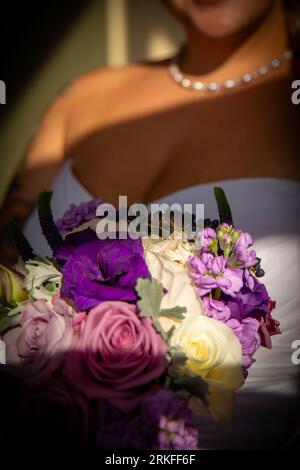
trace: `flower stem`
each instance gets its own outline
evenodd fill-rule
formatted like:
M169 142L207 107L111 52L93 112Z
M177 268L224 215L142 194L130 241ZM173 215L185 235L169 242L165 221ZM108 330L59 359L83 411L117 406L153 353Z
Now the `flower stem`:
M215 292L214 293L214 299L216 300L220 300L221 296L221 290L220 288L216 288Z

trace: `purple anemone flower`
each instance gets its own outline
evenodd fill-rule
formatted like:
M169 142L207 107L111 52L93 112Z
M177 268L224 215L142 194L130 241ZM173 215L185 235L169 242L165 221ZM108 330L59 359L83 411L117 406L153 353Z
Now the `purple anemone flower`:
M137 298L135 287L138 278L150 278L150 273L143 257L143 247L140 239L134 240L129 238L125 240L111 239L102 240L98 239L96 233L90 229L67 235L63 243L54 254L57 260L62 266L63 279L62 283L61 294L73 302L77 310L88 310L103 301L112 300L135 302Z
M227 304L230 309L231 313L231 317L241 321L245 318L250 316L260 318L261 316L265 316L270 313L269 302L269 295L264 284L260 283L253 277L253 285L252 289L244 285L241 291L236 294L235 298L227 298Z

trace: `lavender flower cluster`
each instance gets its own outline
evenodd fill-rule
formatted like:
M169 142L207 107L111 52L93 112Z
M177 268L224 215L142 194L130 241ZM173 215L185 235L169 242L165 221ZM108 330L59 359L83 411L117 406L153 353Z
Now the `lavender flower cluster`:
M187 401L183 398L171 391L166 389L160 389L157 393L144 399L137 414L136 411L131 418L125 417L113 420L107 426L103 427L98 435L97 444L100 449L129 449L148 450L152 449L161 450L198 450L198 431L191 423L191 413L187 405Z
M257 278L257 268L261 273L260 262L253 247L253 239L248 233L236 230L233 226L223 223L216 228L206 227L201 233L201 248L198 255L190 258L191 276L197 288L198 293L202 300L206 315L224 323L231 328L241 343L243 355L243 365L245 373L255 361L253 356L260 346L271 347L270 336L280 333L278 322L273 319L271 313L275 305L270 298L265 286Z
M71 204L69 209L65 212L64 216L56 221L56 225L61 234L64 235L68 232L84 223L88 222L96 218L96 211L99 205L103 203L103 199L92 199L91 201L78 204L79 205Z

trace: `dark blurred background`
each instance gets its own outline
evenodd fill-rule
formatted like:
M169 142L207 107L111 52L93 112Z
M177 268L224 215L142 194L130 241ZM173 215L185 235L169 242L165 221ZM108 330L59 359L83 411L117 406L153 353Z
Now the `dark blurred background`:
M7 104L9 109L13 106L25 87L27 86L31 78L46 61L49 54L56 48L60 41L76 20L92 0L72 0L72 7L70 8L71 1L67 0L53 0L50 2L40 2L36 4L28 2L21 3L17 2L6 3L4 9L4 13L2 17L0 35L1 47L1 78L9 85L7 89ZM5 115L1 107L1 118L3 119Z
M163 58L175 51L182 38L182 33L179 26L158 0L51 0L51 2L38 2L28 1L23 3L12 1L1 5L0 54L0 79L6 83L6 105L0 105L0 202L12 177L22 160L24 149L37 127L41 115L56 94L62 88L75 77L96 67L102 67L106 65L122 65L135 60Z

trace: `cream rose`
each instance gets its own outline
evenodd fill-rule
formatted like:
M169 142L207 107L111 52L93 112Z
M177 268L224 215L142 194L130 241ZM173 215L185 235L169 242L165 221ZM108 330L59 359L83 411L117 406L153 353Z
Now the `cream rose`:
M198 297L192 281L189 277L187 263L188 259L193 253L193 248L184 237L182 234L175 233L168 239L158 239L158 240L147 238L143 239L144 255L149 270L152 276L160 281L167 292L162 301L162 308L172 308L176 306L186 307L187 310L186 317L196 314L204 315L201 301ZM165 317L160 319L162 326L166 331L176 322Z
M200 377L214 386L227 390L235 390L242 386L244 382L244 377L242 367L242 350L240 342L230 328L223 323L208 317L197 315L187 317L175 331L171 340L171 345L174 349L175 353L174 360L174 366L176 369L176 352L185 354L186 358L183 364L180 360L181 373Z

